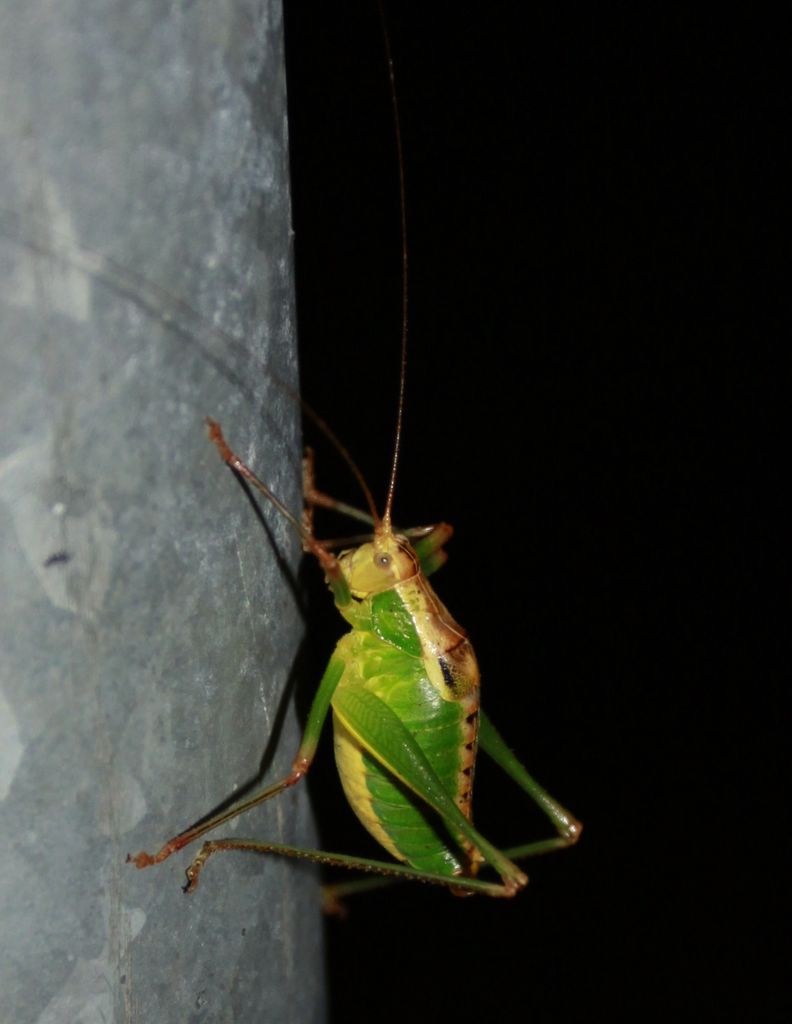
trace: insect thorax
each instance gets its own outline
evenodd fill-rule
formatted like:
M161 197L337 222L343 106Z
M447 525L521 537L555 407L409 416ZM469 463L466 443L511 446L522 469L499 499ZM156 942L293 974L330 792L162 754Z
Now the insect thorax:
M422 571L416 554L405 538L393 537L391 547L370 543L341 556L340 562L352 594L350 606L339 609L355 629L372 634L407 655L420 659L431 683L445 700L462 700L478 691L479 671L474 651L465 631L455 620L440 600Z

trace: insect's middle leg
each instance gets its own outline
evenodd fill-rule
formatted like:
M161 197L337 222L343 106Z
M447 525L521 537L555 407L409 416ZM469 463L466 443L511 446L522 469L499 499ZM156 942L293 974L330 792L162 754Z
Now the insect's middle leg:
M544 789L528 772L506 744L485 713L481 709L479 727L479 745L538 805L553 823L558 833L556 837L527 844L504 851L510 859L519 859L571 846L577 842L582 832L583 825Z
M134 856L128 855L127 860L141 869L161 862L199 837L263 802L272 798L299 782L307 773L313 760L332 697L344 671L344 661L335 654L331 659L312 704L301 743L289 774L277 782L263 789L253 796L171 838L154 856L143 851Z

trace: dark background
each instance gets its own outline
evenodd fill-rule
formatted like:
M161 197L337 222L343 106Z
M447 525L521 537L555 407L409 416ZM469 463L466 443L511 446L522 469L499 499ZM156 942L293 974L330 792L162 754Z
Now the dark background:
M788 824L782 812L780 683L770 667L778 615L764 603L765 571L775 560L765 487L780 472L757 437L768 426L774 387L767 369L778 329L767 304L776 284L765 263L777 228L766 198L777 173L770 147L783 122L768 44L774 30L680 11L567 11L548 4L456 4L391 4L387 12L405 139L411 299L406 425L394 515L403 525L448 519L457 530L436 588L477 645L487 710L528 766L587 826L579 847L531 863L529 890L510 903L453 897L421 886L401 886L351 902L349 920L326 925L332 1004L336 1021L580 1020L601 1013L612 1019L781 1019L780 884L772 855ZM305 395L347 442L382 502L390 460L398 378L400 300L397 165L383 44L375 3L286 4L290 116L302 374ZM505 845L549 834L547 824L514 787L483 763L477 776L476 820L487 836ZM328 743L310 782L325 847L378 856L342 800ZM340 628L319 585L311 630L312 678L317 680ZM339 497L360 502L346 470L318 439L319 484Z

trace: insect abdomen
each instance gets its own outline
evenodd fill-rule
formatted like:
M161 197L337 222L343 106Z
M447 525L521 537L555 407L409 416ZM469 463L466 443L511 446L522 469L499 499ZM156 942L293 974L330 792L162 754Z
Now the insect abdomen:
M335 749L337 765L347 799L364 827L392 855L418 869L450 875L467 873L467 860L438 816L384 768L362 745L336 714L335 721ZM386 672L365 680L365 685L391 708L414 737L447 790L462 806L460 786L470 786L470 774L461 772L470 757L471 723L467 720L465 703L442 699L427 678L420 659L401 657L400 672Z

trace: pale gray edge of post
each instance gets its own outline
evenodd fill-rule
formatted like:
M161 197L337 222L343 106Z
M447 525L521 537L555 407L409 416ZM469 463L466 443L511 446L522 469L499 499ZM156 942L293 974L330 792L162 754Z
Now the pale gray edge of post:
M213 808L256 773L289 679L304 625L291 579L301 552L285 523L267 510L270 538L206 437L203 416L217 417L233 444L292 509L300 506L299 412L278 381L297 386L282 22L280 0L225 0L189 6L118 0L9 0L0 15L0 422L0 922L0 1020L22 1024L70 1021L323 1021L324 1015L322 936L317 878L310 865L244 855L219 856L208 864L195 895L181 894L188 852L143 872L123 862L127 851L150 850ZM225 832L315 846L306 795L297 788ZM298 724L288 703L270 773L286 772L298 742Z

